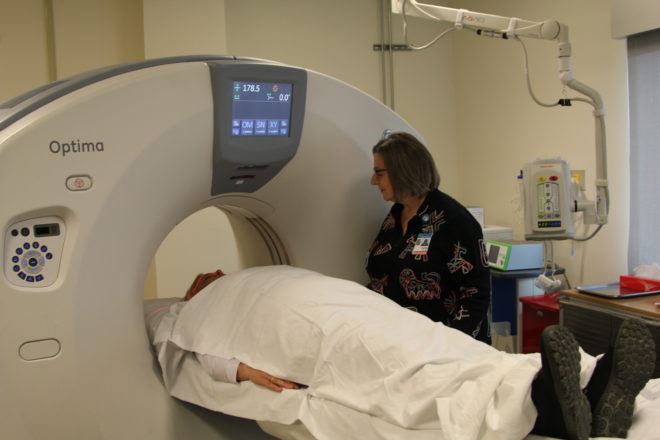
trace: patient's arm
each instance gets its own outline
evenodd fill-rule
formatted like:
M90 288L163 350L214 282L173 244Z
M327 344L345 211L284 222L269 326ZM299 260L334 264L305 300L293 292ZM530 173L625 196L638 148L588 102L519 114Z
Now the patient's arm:
M256 384L280 393L284 388L291 389L299 389L298 385L284 379L277 378L263 371L255 369L233 358L229 359L211 355L196 353L194 354L207 374L217 381L232 383L248 380Z
M205 372L212 378L217 381L231 383L237 383L237 372L239 365L239 361L236 359L228 359L211 355L196 353L194 354L202 366Z
M284 389L298 389L299 385L293 382L283 379L275 377L263 371L255 369L243 363L239 363L237 374L238 381L249 380L258 385L260 385L277 392L280 392Z

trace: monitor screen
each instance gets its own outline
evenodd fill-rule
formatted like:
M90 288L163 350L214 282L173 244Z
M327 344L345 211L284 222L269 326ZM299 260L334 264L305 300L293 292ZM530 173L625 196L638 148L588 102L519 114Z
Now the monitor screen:
M255 136L265 136L288 137L290 133L292 93L293 85L289 83L280 83L245 81L233 81L232 110L232 124L231 133L232 137Z
M490 249L488 255L488 262L491 263L497 263L498 258L500 249L500 247L494 244L490 244Z

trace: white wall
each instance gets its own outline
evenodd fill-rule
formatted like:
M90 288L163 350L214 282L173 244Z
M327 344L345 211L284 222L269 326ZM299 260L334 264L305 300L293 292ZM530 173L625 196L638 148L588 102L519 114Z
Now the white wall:
M0 0L0 55L0 63L2 75L0 83L0 102L49 82L46 37L46 18L44 5L42 0L25 0L18 2L14 0Z
M144 20L144 46L145 58L152 58L182 55L209 54L222 54L226 53L225 14L225 7L224 0L142 0Z
M56 73L58 80L85 71L117 63L142 60L144 56L142 34L142 25L141 2L137 0L53 0L54 42L56 57Z
M621 38L655 29L660 28L660 3L656 0L611 0L612 13L611 26L612 36L615 38Z
M523 59L520 45L513 41L483 39L466 32L456 36L455 50L457 103L460 161L460 198L467 203L484 206L487 223L517 227L514 234L522 238L521 222L516 218L511 200L516 196L516 176L525 162L541 157L561 157L568 160L574 169L586 169L588 194L593 201L595 172L594 125L591 106L574 102L572 107L547 109L534 104L528 94L523 73ZM573 256L570 242L558 243L555 253L559 264L567 268L572 284L613 281L626 272L628 217L629 210L627 68L625 41L610 38L610 5L600 0L555 0L551 2L543 0L466 0L455 2L458 7L505 16L513 16L533 20L555 19L568 25L573 49L573 70L576 78L599 91L603 98L607 112L606 116L611 204L609 223L596 237L585 245L576 244ZM533 88L543 101L555 101L564 95L557 77L556 43L526 39L530 60ZM576 92L568 91L567 96L575 96Z

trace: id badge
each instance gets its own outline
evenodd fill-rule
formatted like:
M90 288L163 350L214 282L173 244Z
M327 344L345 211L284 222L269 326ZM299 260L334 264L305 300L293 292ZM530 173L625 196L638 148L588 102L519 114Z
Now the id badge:
M420 233L417 237L412 253L414 255L427 255L432 236L432 233Z

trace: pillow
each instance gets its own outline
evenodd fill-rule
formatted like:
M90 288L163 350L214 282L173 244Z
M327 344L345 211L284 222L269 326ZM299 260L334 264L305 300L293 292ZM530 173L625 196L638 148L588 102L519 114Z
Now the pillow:
M148 299L144 300L143 305L144 315L149 341L153 344L157 328L161 321L168 311L171 305L181 302L183 298L174 297L170 298L164 298Z

